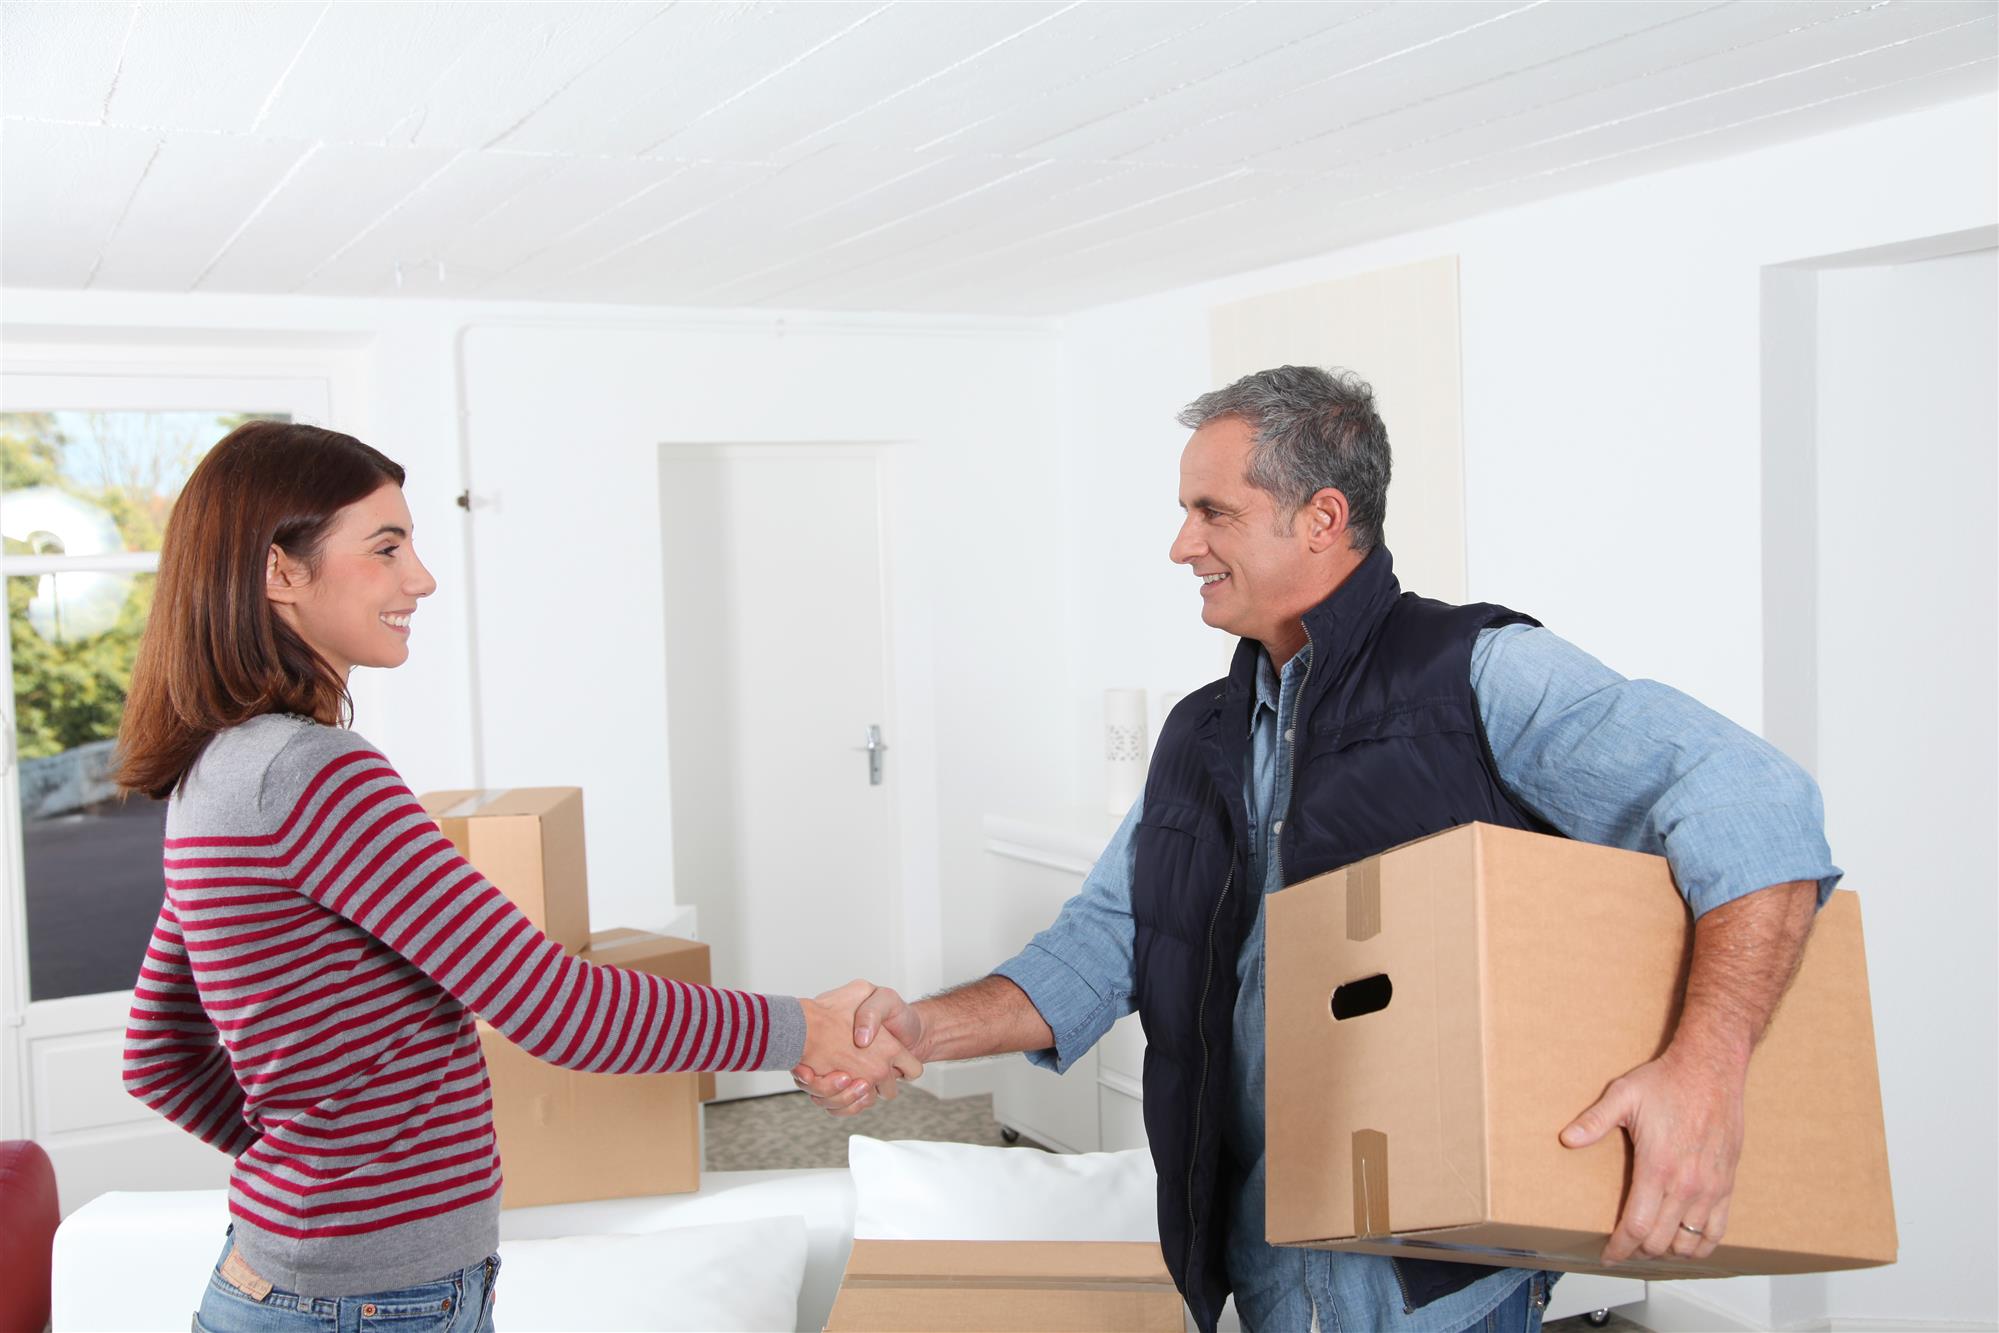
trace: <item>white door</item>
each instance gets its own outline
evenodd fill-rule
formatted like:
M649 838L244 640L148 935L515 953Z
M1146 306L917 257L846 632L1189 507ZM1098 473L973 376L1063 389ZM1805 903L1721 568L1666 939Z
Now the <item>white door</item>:
M674 881L677 901L697 907L700 934L712 947L716 983L759 991L809 996L857 977L894 977L902 961L894 809L897 732L890 714L880 457L870 448L838 445L665 446L660 469ZM791 1090L787 1073L724 1075L717 1089L723 1098ZM870 728L888 750L869 754Z

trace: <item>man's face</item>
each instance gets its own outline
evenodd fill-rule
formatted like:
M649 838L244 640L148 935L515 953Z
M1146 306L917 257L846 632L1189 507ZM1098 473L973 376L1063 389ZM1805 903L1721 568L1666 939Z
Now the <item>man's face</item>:
M1273 497L1246 480L1246 467L1255 431L1240 418L1221 418L1204 425L1191 436L1181 459L1179 503L1186 515L1169 553L1174 562L1186 565L1201 579L1202 619L1210 626L1269 645L1286 639L1285 629L1322 597L1309 555L1305 510L1281 525Z

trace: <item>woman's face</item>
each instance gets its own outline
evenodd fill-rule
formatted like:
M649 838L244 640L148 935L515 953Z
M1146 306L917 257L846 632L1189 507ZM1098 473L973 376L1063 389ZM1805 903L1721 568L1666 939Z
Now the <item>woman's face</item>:
M420 599L433 593L437 584L416 554L412 543L413 523L400 486L386 481L375 493L339 511L312 572L273 546L267 562L267 592L278 614L343 677L355 666L394 667L408 659L411 618Z

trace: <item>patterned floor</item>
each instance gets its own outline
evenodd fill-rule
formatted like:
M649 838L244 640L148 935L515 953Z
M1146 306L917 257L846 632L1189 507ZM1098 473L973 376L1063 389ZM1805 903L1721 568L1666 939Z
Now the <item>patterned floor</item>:
M904 1088L897 1097L860 1116L836 1119L819 1112L801 1092L712 1104L706 1110L705 1168L709 1171L841 1167L847 1166L847 1138L855 1132L882 1139L906 1139L1004 1146L988 1095L942 1100L918 1089ZM1036 1147L1024 1139L1018 1146Z
M803 1094L797 1093L713 1104L706 1109L706 1167L707 1171L839 1167L847 1165L847 1137L856 1132L883 1139L911 1139L1004 1146L988 1095L943 1101L918 1089L904 1089L896 1099L862 1116L836 1120L817 1111ZM1546 1324L1549 1333L1593 1333L1582 1316ZM1645 1333L1644 1327L1614 1313L1605 1328L1623 1333ZM1024 1139L1018 1146L1037 1147Z

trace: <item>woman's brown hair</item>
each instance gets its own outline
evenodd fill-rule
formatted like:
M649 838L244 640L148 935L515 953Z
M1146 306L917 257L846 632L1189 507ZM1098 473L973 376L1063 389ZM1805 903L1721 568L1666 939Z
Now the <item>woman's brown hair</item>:
M139 649L120 729L116 780L122 787L164 799L176 788L215 733L267 712L293 713L338 726L351 709L344 679L277 615L266 595L266 568L273 545L312 571L338 511L405 477L402 467L351 436L311 426L254 420L231 431L197 465L174 506L163 537L154 601Z

